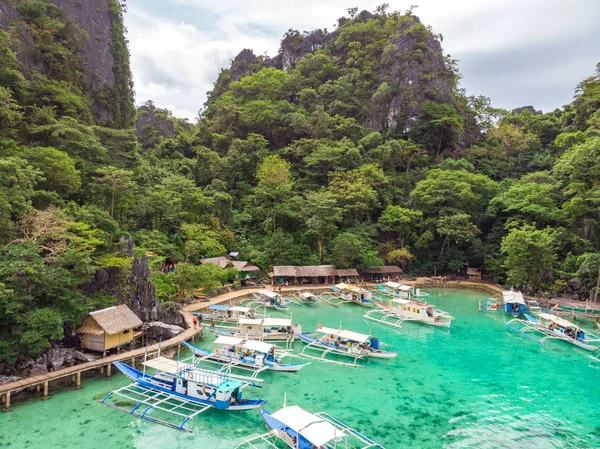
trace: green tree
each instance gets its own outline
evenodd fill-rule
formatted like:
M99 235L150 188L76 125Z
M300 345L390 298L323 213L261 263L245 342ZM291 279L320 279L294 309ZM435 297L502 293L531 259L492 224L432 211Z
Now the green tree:
M501 250L505 258L504 264L509 282L515 285L525 285L531 288L536 289L547 287L552 279L554 265L557 259L555 231L549 228L538 230L528 224L520 228L511 229L508 234L502 239Z
M382 229L382 230L395 233L401 248L404 248L406 239L412 236L413 234L418 228L420 226L423 215L421 211L409 209L398 206L388 205L379 218L379 223Z
M98 177L96 177L95 182L101 186L109 194L109 214L112 219L114 217L115 201L117 199L122 195L131 191L135 184L134 184L132 179L134 174L132 171L109 166L105 166L96 171Z
M336 197L329 192L325 191L318 191L307 194L307 215L306 224L310 232L316 236L318 247L318 257L319 265L322 261L323 245L324 239L331 235L337 228L337 224L342 218L342 209L338 207Z
M468 214L460 213L441 216L438 220L436 226L436 231L440 236L444 238L439 256L440 258L442 256L445 248L449 248L451 242L462 243L472 241L480 232L478 228L471 222L471 218Z
M257 190L259 194L269 199L272 205L273 211L273 232L276 232L276 218L277 206L287 194L291 191L293 184L293 180L290 169L290 164L277 155L274 155L266 157L258 167L256 175L258 182Z

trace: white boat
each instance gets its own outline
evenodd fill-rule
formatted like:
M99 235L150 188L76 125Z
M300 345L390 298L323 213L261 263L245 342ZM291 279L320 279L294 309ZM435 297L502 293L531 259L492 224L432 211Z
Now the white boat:
M431 326L449 328L454 317L443 311L438 309L433 305L412 300L400 298L392 298L389 303L389 306L385 306L379 305L380 309L374 309L367 312L363 317L370 320L394 327L401 328L401 324L407 321L419 322Z
M270 371L285 372L297 372L310 363L292 364L283 363L283 358L289 353L278 351L275 345L269 343L252 340L245 340L231 336L219 335L213 344L217 346L212 351L199 348L184 341L183 343L192 351L193 355L203 360L209 360L217 363L230 365L234 368L246 369L253 372L251 377L255 377L261 372L266 370Z
M493 297L484 299L479 302L479 311L490 311L510 313L515 318L524 313L530 310L523 297L522 293L512 290L502 291L502 298ZM535 306L539 306L536 301Z
M377 293L390 297L397 298L407 299L427 297L429 294L421 291L419 288L413 287L395 282L389 281L377 286Z
M255 318L255 311L249 307L239 306L233 306L214 304L207 307L207 312L205 313L193 312L194 315L199 316L206 322L212 319L217 327L226 323L236 323L241 318Z
M333 286L332 287L333 292L321 294L321 297L326 299L327 302L338 306L345 303L353 303L365 307L373 307L374 303L372 300L372 292L359 286L342 283L340 283Z
M296 303L276 292L267 289L263 289L252 293L253 298L241 301L241 303L245 306L255 309L255 310L262 307L267 308L272 308L278 310L284 311L289 309L289 304L296 304Z
M584 332L580 327L569 321L552 314L544 313L538 313L536 318L525 313L527 320L517 319L512 319L505 324L510 329L516 331L542 344L549 340L561 340L588 351L594 351L599 350L600 338L590 332Z
M246 440L237 446L236 449L246 446L252 448L263 447L263 444L269 447L275 448L279 447L272 442L273 438L280 440L288 447L294 449L341 449L345 448L360 449L384 449L384 447L363 434L324 412L313 414L297 406L285 406L273 414L263 409L259 410L270 432ZM257 446L253 443L261 444Z
M214 330L221 335L229 335L247 340L286 342L291 343L302 330L301 325L293 324L291 318L258 318L254 319L240 319L237 328L233 330Z
M366 334L346 330L329 328L319 325L314 333L308 334L299 333L298 336L306 345L300 355L313 359L327 362L356 367L357 361L368 357L373 358L392 359L397 357L398 353L380 349L381 343L378 339ZM327 355L339 355L352 358L354 362L350 363L326 359ZM306 351L314 351L318 355L308 354Z

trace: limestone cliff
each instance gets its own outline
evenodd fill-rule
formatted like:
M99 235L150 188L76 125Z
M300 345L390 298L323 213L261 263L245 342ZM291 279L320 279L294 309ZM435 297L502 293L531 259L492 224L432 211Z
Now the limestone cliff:
M27 78L39 73L49 78L69 82L73 87L82 89L90 99L90 108L94 114L96 122L119 128L132 127L135 114L133 106L133 87L122 16L123 6L120 0L6 0L0 4L0 29L9 33L12 46ZM53 46L64 48L68 61L60 61L61 51L51 52ZM55 65L70 65L70 69L59 73ZM39 31L50 31L44 34Z

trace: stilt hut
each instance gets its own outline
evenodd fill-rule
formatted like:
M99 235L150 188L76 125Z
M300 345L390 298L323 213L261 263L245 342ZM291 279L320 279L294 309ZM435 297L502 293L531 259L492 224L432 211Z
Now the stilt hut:
M118 305L116 306L92 312L85 319L76 332L82 335L81 344L83 348L99 352L103 352L130 342L133 340L134 330L143 324L141 320L125 305Z
M339 282L354 283L358 281L359 275L358 271L355 269L337 269L336 271Z
M383 266L381 267L369 268L361 270L361 276L365 281L372 282L377 282L388 281L396 278L402 275L402 270L397 266Z

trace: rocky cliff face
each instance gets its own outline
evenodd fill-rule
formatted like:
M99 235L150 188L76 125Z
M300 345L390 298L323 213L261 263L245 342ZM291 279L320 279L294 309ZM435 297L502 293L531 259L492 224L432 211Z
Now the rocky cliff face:
M13 48L26 76L32 76L32 69L50 77L54 76L39 55L32 27L31 16L47 14L48 6L56 5L60 10L53 12L53 20L74 24L78 38L82 36L82 43L75 39L71 42L64 38L68 46L73 48L79 58L79 71L81 75L81 84L91 101L91 109L98 123L107 124L117 128L125 128L132 125L134 116L132 83L122 17L121 0L40 0L36 2L29 0L7 0L0 3L0 28L10 34Z
M363 11L353 19L340 20L339 28L332 32L322 29L302 33L291 29L283 37L278 54L271 58L256 57L251 50L244 49L233 61L231 68L222 71L209 98L208 104L227 90L229 83L256 72L264 67L290 71L306 56L323 48L333 59L339 73L348 80L352 79L353 87L363 84L362 93L369 96L360 99L361 111L355 116L365 127L379 131L390 129L400 132L408 132L418 116L425 101L430 100L435 102L453 104L453 90L456 82L454 72L445 60L439 36L432 33L431 29L422 25L418 17L413 15L401 16L396 15L397 23L392 30L385 21L386 17ZM348 74L360 65L355 59L365 59L365 50L376 59L370 71L365 70L357 76ZM379 37L371 39L364 36L377 34L372 24L386 28L385 37L378 41ZM347 40L354 41L349 45Z

